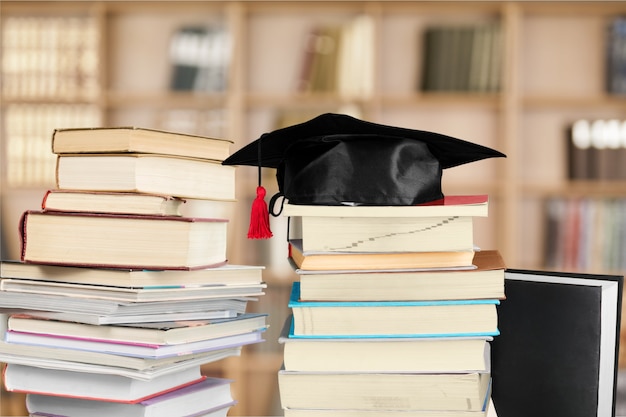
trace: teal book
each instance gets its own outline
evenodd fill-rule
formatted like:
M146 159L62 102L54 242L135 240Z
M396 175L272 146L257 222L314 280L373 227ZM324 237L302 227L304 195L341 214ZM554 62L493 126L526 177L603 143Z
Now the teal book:
M374 338L379 337L452 337L495 336L499 334L497 323L497 306L500 302L496 299L413 301L300 301L300 282L294 282L288 306L292 309L293 319L293 329L290 335L295 338L348 337Z

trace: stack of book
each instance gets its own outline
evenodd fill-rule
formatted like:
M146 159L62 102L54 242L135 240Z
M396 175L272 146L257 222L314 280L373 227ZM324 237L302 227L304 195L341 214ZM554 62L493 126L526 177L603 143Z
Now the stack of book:
M504 264L498 250L480 250L474 246L473 219L488 216L488 197L484 195L446 197L442 200L418 206L313 206L284 204L283 214L289 216L291 233L289 257L300 279L293 283L290 305L292 312L279 341L284 344L284 365L278 376L281 401L286 416L355 416L359 415L412 416L486 416L489 410L491 389L490 342L498 333L496 306L504 296Z
M261 266L228 264L226 259L227 219L190 217L181 206L193 198L221 202L234 200L234 167L220 165L228 155L231 141L138 128L54 130L51 148L57 156L57 187L43 194L41 209L24 211L19 228L22 246L21 261L2 262L0 286L0 308L10 312L0 347L0 362L6 363L3 377L6 390L26 393L26 405L31 415L152 416L225 415L235 402L231 394L231 380L205 376L201 365L238 355L244 345L261 342L267 315L246 313L248 303L265 293Z

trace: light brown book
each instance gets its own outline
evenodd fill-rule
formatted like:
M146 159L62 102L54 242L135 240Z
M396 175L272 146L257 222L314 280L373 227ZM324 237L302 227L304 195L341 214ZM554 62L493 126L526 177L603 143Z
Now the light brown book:
M330 271L351 270L377 270L461 268L474 269L472 262L475 250L430 252L379 252L371 253L302 251L302 241L297 239L289 239L289 257L298 269L305 270L326 270Z
M50 189L44 195L41 206L43 210L53 211L107 213L175 216L181 216L181 206L185 203L184 199L163 195L134 193L128 192L108 192Z
M229 140L159 130L133 127L83 128L55 129L52 138L52 152L58 154L89 153L146 153L183 156L216 160L221 161L227 158L230 152L230 146L233 142Z
M346 272L306 271L298 270L302 300L355 301L380 300L418 300L469 299L492 298L503 299L505 295L504 288L504 278L505 264L498 250L482 250L476 252L472 262L477 268L465 270L411 271L356 271Z
M88 213L47 212L30 210L23 213L20 223L21 251L21 260L25 262L59 265L66 265L146 269L196 269L220 265L226 263L227 220L203 218L98 214Z
M218 162L203 159L151 154L64 154L57 157L56 176L56 187L63 190L134 192L167 195L183 198L191 198L224 201L233 201L235 197L235 167L222 165Z

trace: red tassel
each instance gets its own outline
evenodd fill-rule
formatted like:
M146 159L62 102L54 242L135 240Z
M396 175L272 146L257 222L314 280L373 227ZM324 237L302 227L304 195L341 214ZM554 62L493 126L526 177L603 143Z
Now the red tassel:
M251 210L250 223L248 234L248 239L264 239L271 238L273 235L270 229L269 222L269 216L268 207L264 199L266 192L265 188L262 186L257 186L257 196L253 202Z

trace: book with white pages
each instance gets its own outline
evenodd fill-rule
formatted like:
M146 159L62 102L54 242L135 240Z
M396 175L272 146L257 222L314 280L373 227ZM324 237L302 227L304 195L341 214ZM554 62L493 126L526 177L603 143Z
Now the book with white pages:
M136 302L126 302L93 298L69 297L62 295L57 295L26 293L0 291L0 310L45 311L99 315L115 315L158 314L164 311L179 312L186 312L231 309L239 309L244 307L248 301L256 299L247 297L210 299L201 299L166 301Z
M111 375L119 375L141 380L149 380L174 373L178 371L222 360L229 357L240 356L242 347L227 348L194 355L184 360L179 357L156 359L150 359L83 351L71 351L63 349L47 348L35 346L15 345L7 343L0 343L0 363L11 363L52 369ZM60 355L67 359L59 359Z
M165 345L138 343L120 343L103 341L96 339L73 337L61 337L44 334L7 331L5 337L5 342L20 345L41 346L60 349L107 353L117 355L156 359L176 356L196 354L262 342L262 330L217 338L176 345Z
M268 286L264 283L248 285L241 284L199 285L185 285L142 288L132 288L78 284L59 282L41 281L17 279L1 279L0 284L0 291L36 294L61 295L65 296L113 300L131 302L164 301L200 299L211 299L239 297L249 297L260 296L264 294L263 290Z

